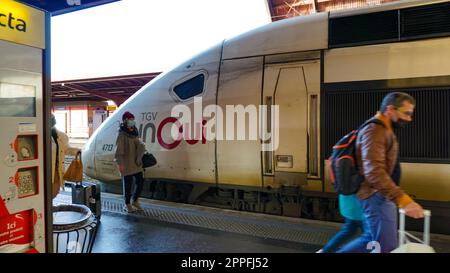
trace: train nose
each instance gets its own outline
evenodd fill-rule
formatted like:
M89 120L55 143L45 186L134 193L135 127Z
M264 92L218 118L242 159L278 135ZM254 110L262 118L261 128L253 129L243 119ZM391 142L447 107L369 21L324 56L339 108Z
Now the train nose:
M85 146L82 152L83 172L88 176L93 178L96 177L95 162L95 149L96 139L95 137L91 137Z

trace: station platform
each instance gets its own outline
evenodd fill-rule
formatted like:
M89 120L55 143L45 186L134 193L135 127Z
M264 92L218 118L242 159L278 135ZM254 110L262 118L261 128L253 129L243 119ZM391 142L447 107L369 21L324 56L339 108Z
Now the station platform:
M146 199L139 199L144 210L137 213L128 213L124 211L122 196L108 193L102 193L102 215L92 253L313 253L322 247L338 230L341 224L337 223L285 217L228 210L185 204ZM431 234L431 244L438 253L450 253L450 236L435 234ZM58 195L54 200L54 204L71 204L71 193L66 191ZM413 233L420 238L420 233Z

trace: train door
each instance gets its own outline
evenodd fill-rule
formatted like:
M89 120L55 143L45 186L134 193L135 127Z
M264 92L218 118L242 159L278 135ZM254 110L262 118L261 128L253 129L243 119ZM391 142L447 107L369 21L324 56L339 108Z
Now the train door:
M258 187L262 187L261 166L261 159L260 150L261 144L259 139L251 137L252 127L254 130L258 123L258 106L260 106L263 69L263 57L247 58L222 61L219 84L218 97L218 104L224 113L223 139L217 139L217 156L218 182L222 184L227 184L245 186ZM243 132L238 132L240 128L246 130L244 139Z
M319 120L320 68L319 61L266 64L264 73L263 104L268 105L277 105L279 109L279 125L271 124L275 121L268 118L264 121L272 134L271 142L277 144L273 151L263 151L263 163L264 185L277 187L282 186L306 186L308 179L319 178ZM273 133L278 130L277 134Z

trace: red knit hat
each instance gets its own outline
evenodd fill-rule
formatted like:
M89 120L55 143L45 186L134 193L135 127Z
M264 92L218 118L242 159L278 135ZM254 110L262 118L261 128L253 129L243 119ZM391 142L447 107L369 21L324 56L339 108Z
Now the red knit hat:
M124 113L122 117L122 119L123 121L127 119L131 119L133 118L134 120L135 116L133 114L127 111L127 112Z

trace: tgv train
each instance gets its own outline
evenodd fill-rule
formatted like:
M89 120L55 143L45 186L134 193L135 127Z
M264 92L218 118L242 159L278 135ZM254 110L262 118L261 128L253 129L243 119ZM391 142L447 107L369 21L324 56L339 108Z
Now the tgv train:
M369 8L336 12L326 12L274 22L234 38L228 39L154 79L131 97L110 117L105 121L88 142L83 153L83 161L86 175L104 182L103 190L114 191L121 188L119 170L114 160L115 144L122 115L126 110L134 113L141 138L146 144L146 148L157 157L158 164L144 172L146 178L145 195L158 199L207 205L240 210L314 219L339 220L337 199L328 177L327 160L336 141L375 114L384 95L392 91L405 91L416 98L417 105L413 123L406 128L396 132L399 139L402 170L401 187L408 193L433 212L432 232L449 234L450 183L450 1L402 1ZM258 106L278 105L279 121L277 134L271 129L274 125L270 110L258 113L258 128L269 128L272 143L279 143L273 151L262 148L266 143L260 139L209 139L185 140L172 138L173 129L182 131L171 111L176 105L184 105L194 112L195 97L202 99L203 110L208 106L225 109L227 105ZM201 115L203 132L209 121L218 119L218 115Z

